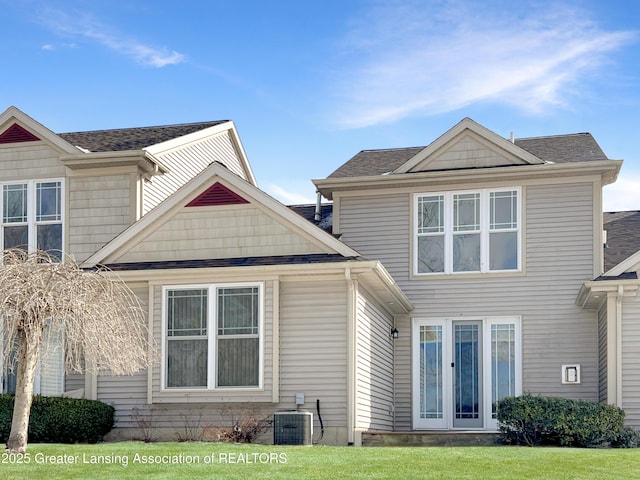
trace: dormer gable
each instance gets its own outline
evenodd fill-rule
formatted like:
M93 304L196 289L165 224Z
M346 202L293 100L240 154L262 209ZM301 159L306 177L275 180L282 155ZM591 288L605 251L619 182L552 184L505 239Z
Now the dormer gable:
M346 258L356 257L360 255L331 235L306 220L218 162L214 162L170 197L89 258L84 265L90 267L101 264L140 262L152 257L158 261L173 261L289 255L317 254L324 255L339 255Z
M80 151L56 134L15 107L13 105L0 114L0 146L6 145L11 146L15 146L23 143L40 141L44 142L59 153L64 154L76 154Z
M498 135L470 119L465 118L444 134L399 167L395 169L393 173L409 173L435 171L500 167L518 165L531 165L544 164L544 161L524 150L508 140Z

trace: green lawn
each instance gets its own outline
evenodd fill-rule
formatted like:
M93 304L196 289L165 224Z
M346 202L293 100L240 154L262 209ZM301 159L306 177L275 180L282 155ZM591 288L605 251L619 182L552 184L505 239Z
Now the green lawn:
M93 445L61 445L32 444L23 458L1 453L0 478L5 479L175 479L189 480L193 478L266 479L362 479L412 478L429 479L589 479L640 479L640 449L575 449L508 447L423 447L303 447L256 445L240 445L213 443L153 443L124 442Z

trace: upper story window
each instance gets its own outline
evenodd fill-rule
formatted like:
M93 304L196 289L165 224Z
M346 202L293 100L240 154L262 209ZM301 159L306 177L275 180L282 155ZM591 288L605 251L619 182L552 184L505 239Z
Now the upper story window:
M48 251L54 258L62 259L63 246L63 182L59 180L48 180L46 181L31 181L15 183L7 183L2 185L1 209L2 213L2 249L23 248L31 252L37 249Z
M415 210L417 217L415 224L415 256L414 271L418 274L434 274L477 273L509 271L519 271L521 267L521 206L520 191L517 187L508 189L468 191L419 194L415 195Z
M165 356L164 388L214 389L225 388L260 387L262 363L262 326L263 322L262 289L261 284L234 284L230 285L206 285L191 287L170 287L165 289L164 342Z

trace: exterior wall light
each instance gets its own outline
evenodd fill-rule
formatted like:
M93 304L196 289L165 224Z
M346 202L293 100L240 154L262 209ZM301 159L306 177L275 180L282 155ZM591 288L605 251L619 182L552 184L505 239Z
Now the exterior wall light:
M392 327L390 331L390 335L393 340L397 339L399 335L398 329L394 326L395 327Z

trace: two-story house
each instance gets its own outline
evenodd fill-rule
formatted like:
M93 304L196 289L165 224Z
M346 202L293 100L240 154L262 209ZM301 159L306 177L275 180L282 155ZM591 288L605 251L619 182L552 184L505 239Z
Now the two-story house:
M608 159L590 134L581 134L506 140L467 118L426 147L360 152L326 179L314 181L320 192L333 202L333 229L340 239L366 257L380 259L416 308L408 315L395 318L400 337L394 342L395 429L496 429L495 406L500 397L526 392L616 403L615 388L606 385L607 367L602 361L608 346L603 345L596 310L599 301L575 303L582 286L603 273L602 187L615 180L622 162Z
M426 147L361 152L327 178L313 183L334 206L286 207L259 189L232 121L56 134L13 106L0 115L0 176L3 248L17 245L61 251L87 266L107 265L131 286L147 309L148 329L161 354L153 368L130 377L63 373L60 357L41 358L39 387L42 394L76 393L115 405L119 439L134 436L142 413L160 438L173 438L186 425L219 426L230 407L252 405L265 414L294 409L314 412L315 441L331 444L358 444L366 431L496 430L494 402L502 397L527 392L603 401L627 407L631 424L640 426L633 362L640 344L625 332L626 302L635 303L637 258L603 277L602 186L615 180L622 162L608 160L589 133L508 141L467 118Z

